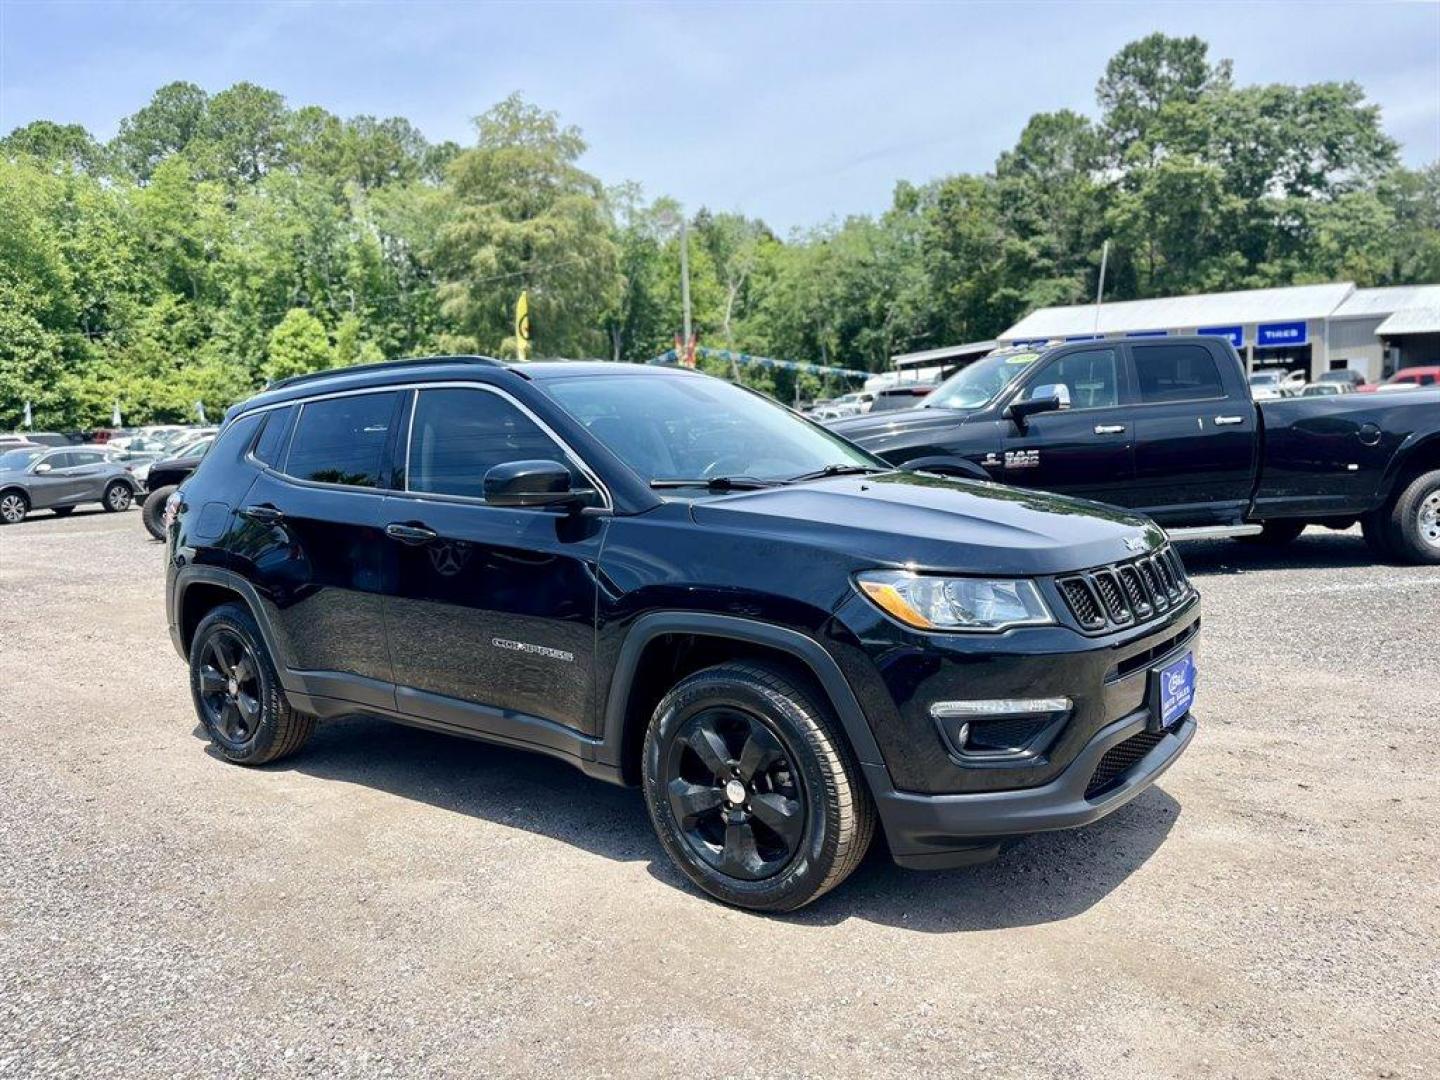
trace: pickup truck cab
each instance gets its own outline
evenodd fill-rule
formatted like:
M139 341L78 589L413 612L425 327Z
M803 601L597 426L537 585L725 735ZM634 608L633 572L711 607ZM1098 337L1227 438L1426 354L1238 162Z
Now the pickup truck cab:
M1420 563L1440 563L1440 388L1384 395L1346 395L1254 401L1239 358L1228 342L1211 337L1179 336L1155 340L1097 340L998 350L951 377L916 409L834 422L831 429L897 465L988 479L1106 502L1148 515L1178 539L1223 535L1254 536L1271 543L1293 540L1309 522L1345 528L1360 520L1373 548L1384 557Z

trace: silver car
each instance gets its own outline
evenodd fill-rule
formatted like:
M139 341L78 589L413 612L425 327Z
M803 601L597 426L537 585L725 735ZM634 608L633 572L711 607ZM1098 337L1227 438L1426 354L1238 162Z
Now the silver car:
M30 446L0 451L0 525L19 523L33 509L50 509L60 516L69 515L78 504L99 503L109 512L128 510L142 487L131 471L103 447L87 446L52 447Z

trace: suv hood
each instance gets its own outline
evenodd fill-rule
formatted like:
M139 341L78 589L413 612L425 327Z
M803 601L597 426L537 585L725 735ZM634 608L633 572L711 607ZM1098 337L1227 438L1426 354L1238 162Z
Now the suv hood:
M691 512L697 523L761 534L798 543L832 548L877 566L910 566L921 569L1018 576L1067 572L1123 560L1163 545L1165 533L1149 520L1109 506L985 482L898 472L877 475L845 477L740 493L694 503Z

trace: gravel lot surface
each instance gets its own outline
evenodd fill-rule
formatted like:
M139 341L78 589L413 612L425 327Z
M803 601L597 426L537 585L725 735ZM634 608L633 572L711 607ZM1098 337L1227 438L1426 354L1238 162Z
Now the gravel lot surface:
M164 623L162 549L144 534L138 514L79 513L0 528L0 1077L516 1075L597 1076L1433 1077L1440 1073L1440 705L1435 681L1440 622L1440 570L1372 566L1358 534L1312 530L1282 555L1222 542L1181 548L1207 599L1196 739L1186 756L1147 794L1090 830L1034 838L982 869L916 875L873 857L849 883L793 917L756 917L717 906L687 886L658 849L638 794L590 781L560 762L362 719L323 725L299 757L258 771L227 765L207 753Z

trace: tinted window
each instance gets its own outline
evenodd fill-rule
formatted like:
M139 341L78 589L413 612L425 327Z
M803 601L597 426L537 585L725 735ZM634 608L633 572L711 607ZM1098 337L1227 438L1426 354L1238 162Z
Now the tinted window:
M1079 409L1112 406L1120 404L1118 352L1113 349L1094 349L1068 354L1047 366L1032 382L1025 395L1030 398L1039 387L1061 384L1068 388L1071 408Z
M288 474L302 480L363 487L380 487L380 470L392 416L398 396L397 391L333 398L306 403L302 406L285 469Z
M50 454L43 459L43 463L49 465L53 469L59 469L68 467L74 464L74 455L69 452L60 452Z
M419 391L410 432L407 488L411 491L482 498L484 473L495 465L513 461L542 459L571 464L563 449L520 410L501 396L487 391L456 388ZM570 465L576 486L590 486Z
M75 451L71 453L71 464L76 465L95 465L106 461L106 455L102 453L93 451Z
M1224 391L1218 367L1211 353L1200 345L1176 345L1136 346L1133 350L1141 402L1170 402L1224 397Z
M284 441L289 429L289 424L294 408L291 406L272 410L264 415L264 426L252 452L255 458L266 465L275 466L280 460L284 447Z

